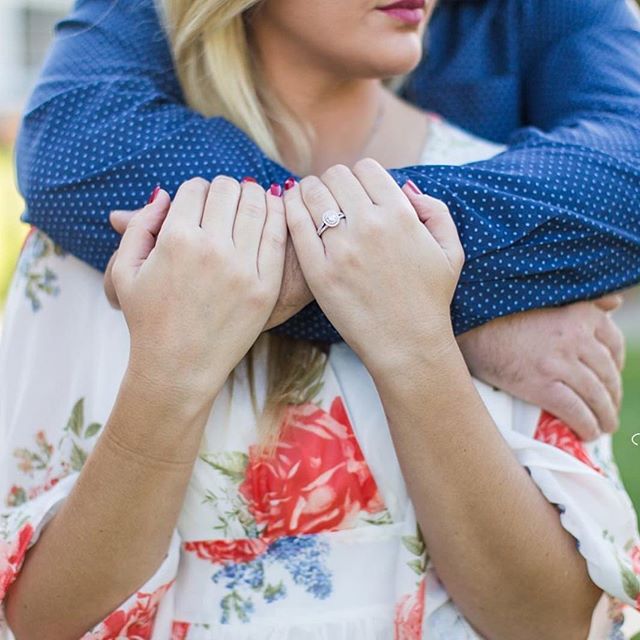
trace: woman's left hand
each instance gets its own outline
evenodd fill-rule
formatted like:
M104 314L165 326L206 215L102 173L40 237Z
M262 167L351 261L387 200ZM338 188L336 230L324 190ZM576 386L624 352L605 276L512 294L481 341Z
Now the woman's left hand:
M411 182L401 189L387 171L375 160L367 158L356 163L352 170L343 165L332 166L321 177L309 176L284 193L287 224L302 270L315 299L343 338L358 355L370 371L394 369L425 355L448 347L455 341L450 318L450 306L464 261L463 249L447 207L441 202L419 192ZM321 224L323 213L329 210L346 214L336 227L328 228L318 237L316 229Z

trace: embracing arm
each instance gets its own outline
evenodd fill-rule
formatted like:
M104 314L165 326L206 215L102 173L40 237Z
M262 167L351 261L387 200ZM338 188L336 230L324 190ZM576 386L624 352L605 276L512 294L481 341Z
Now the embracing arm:
M508 152L488 162L462 167L415 167L394 173L399 181L409 174L422 188L448 203L462 236L468 260L452 308L457 334L499 316L526 309L595 296L627 285L640 278L640 225L634 203L640 172L640 129L637 104L640 97L640 70L632 53L640 34L623 0L590 0L581 16L599 26L574 30L553 32L540 50L523 50L523 59L528 61L530 120L542 128L524 132ZM151 0L129 3L92 0L80 2L71 17L60 25L54 47L26 111L17 151L19 184L28 206L23 219L43 229L64 248L102 270L117 245L117 235L107 222L110 209L136 209L158 182L172 194L183 180L194 175L251 175L264 185L285 180L288 171L267 159L243 133L221 118L206 119L183 106L169 51ZM336 341L340 337L314 302L276 330L295 337ZM563 94L568 65L580 65L583 53L590 53L589 67L572 76L579 86L570 98ZM529 8L520 25L527 44L538 38L534 22L546 18ZM548 0L534 6L564 4ZM605 4L616 9L590 11Z

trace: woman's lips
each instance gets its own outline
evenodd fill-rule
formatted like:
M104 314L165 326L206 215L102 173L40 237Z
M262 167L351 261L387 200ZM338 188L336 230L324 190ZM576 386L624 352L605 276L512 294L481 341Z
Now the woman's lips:
M425 0L397 0L397 1L389 3L386 6L378 7L378 9L395 19L410 25L419 25L425 17Z

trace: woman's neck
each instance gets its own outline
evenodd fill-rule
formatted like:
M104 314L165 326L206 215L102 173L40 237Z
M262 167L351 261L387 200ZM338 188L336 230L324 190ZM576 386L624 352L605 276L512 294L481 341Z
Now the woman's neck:
M388 102L389 92L378 78L353 78L329 68L323 68L286 38L276 38L258 32L256 40L260 53L262 80L282 103L301 121L309 124L316 133L312 146L313 165L310 172L318 173L336 163L352 164L369 144L375 130L382 99ZM286 166L295 171L301 169L296 165L295 154L288 136L274 123L276 139Z

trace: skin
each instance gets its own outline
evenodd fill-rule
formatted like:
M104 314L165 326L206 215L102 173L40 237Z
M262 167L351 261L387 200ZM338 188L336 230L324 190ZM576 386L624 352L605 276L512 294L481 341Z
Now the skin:
M382 91L378 78L407 73L417 64L422 54L422 41L427 18L416 28L402 25L375 10L373 0L329 0L319 3L308 0L270 0L255 7L249 20L252 43L260 53L262 75L272 91L302 120L310 123L316 132L311 173L317 175L338 162L351 166L362 154L362 149L387 168L418 163L428 130L423 112L397 98L393 93ZM621 374L625 341L610 315L621 303L620 296L609 296L600 301L518 314L495 320L458 337L459 344L471 373L480 379L539 406L568 423L584 441L616 431L622 391ZM288 236L283 281L276 306L264 327L265 331L284 322L314 300ZM286 166L301 174L287 135L273 123ZM381 97L385 99L384 117L375 137L366 145ZM118 232L123 233L133 212L113 211L111 221ZM111 260L106 272L105 290L113 306L119 306L110 275ZM543 353L526 347L544 342L547 347Z
M456 229L445 206L427 196L414 194L407 184L401 191L386 171L371 158L357 162L352 171L342 164L331 168L319 178L309 177L284 195L287 223L304 273L319 305L371 373L388 419L394 444L425 541L438 575L459 608L483 637L494 639L586 639L593 609L602 593L590 580L572 536L564 530L554 507L549 504L504 441L473 384L452 330L449 308L464 259ZM325 209L338 207L347 215L347 223L318 238L315 229ZM412 283L409 298L395 283Z
M590 581L583 560L558 517L504 443L476 392L451 330L449 306L462 263L462 250L444 205L396 186L383 167L399 154L394 117L382 124L369 149L377 158L346 167L360 151L372 124L382 87L377 78L412 69L420 56L420 29L410 28L375 10L375 3L356 0L316 3L309 0L270 0L260 5L262 16L255 34L270 84L319 131L314 152L320 177L309 176L279 199L255 184L218 176L210 185L199 178L183 184L171 204L165 191L130 220L111 270L114 290L132 336L129 364L111 414L70 495L30 551L6 601L6 616L17 640L48 638L76 640L147 580L161 562L177 519L210 408L229 374L266 327L281 297L288 233L308 289L374 376L416 511L437 570L462 611L490 639L584 638L599 591ZM336 199L349 219L319 238L314 229L321 206ZM391 99L388 114L410 120L417 112ZM407 304L403 291L414 291ZM456 535L446 526L456 521Z

